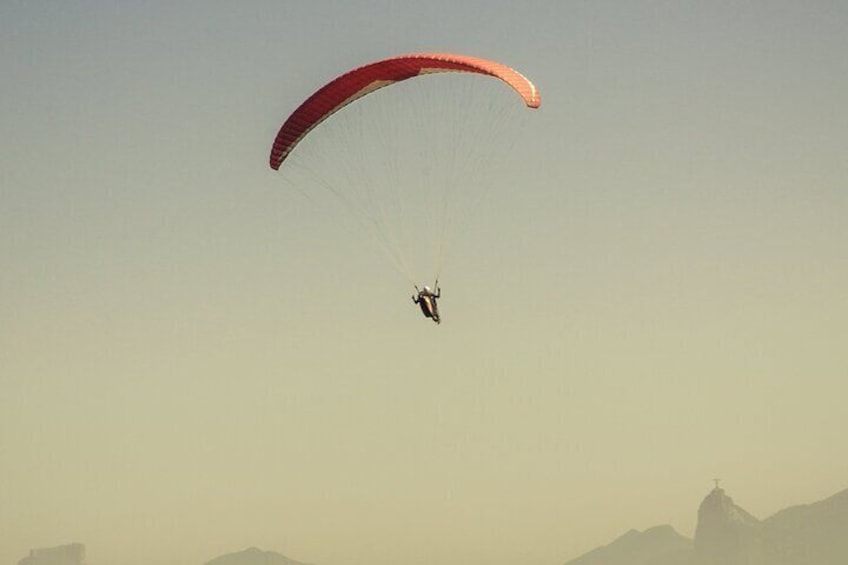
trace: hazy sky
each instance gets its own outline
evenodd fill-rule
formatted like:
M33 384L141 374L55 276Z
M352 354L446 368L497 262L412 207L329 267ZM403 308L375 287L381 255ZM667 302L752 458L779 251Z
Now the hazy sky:
M253 545L322 565L561 563L632 528L667 523L692 535L697 505L717 475L735 501L760 518L791 504L819 499L848 486L848 410L848 6L845 2L735 1L534 2L43 1L4 0L0 10L0 563L14 563L33 547L83 541L92 565L187 565ZM535 80L544 104L527 125L533 146L519 148L509 170L523 182L495 185L462 250L443 277L445 323L436 328L413 310L407 285L386 267L365 234L355 238L288 188L266 164L271 142L283 118L312 90L346 68L390 55L424 50L453 51L503 60Z

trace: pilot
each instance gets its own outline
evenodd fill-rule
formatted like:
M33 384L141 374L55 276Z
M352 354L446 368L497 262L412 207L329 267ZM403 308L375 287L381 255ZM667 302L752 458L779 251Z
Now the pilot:
M428 286L424 286L423 290L419 290L417 286L415 288L418 293L417 296L413 295L412 298L413 302L419 305L424 316L433 320L436 324L440 324L440 317L437 304L437 299L441 297L441 292L437 281L435 294Z

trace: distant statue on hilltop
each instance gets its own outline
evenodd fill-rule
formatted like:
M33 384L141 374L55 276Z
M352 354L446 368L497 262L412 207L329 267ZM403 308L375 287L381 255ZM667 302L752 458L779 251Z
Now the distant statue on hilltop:
M700 505L698 512L698 521L694 542L698 565L761 565L761 542L759 529L760 521L739 506L735 505L719 486L720 479L713 479L715 486Z

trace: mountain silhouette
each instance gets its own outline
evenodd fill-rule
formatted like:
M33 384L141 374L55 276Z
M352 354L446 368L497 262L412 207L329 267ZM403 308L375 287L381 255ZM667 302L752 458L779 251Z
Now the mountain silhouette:
M762 548L761 525L759 520L734 503L724 490L716 486L702 502L698 510L698 520L695 535L694 546L697 563L707 565L717 564L728 565L747 565L759 562Z
M795 506L783 510L763 521L763 539L765 563L779 565L807 564L812 565L828 565L837 563L848 564L848 488L826 499L812 504Z
M263 551L255 547L251 547L242 551L220 556L209 561L204 565L308 565L289 558L279 553L271 551Z
M651 528L642 532L631 530L618 538L608 545L596 549L574 560L569 561L567 565L609 565L613 564L644 565L689 565L691 558L693 541L676 532L670 525L664 525Z
M704 499L698 509L698 520L694 541L686 538L667 525L654 527L642 532L631 530L607 545L595 549L569 562L564 565L848 565L848 489L813 504L794 506L780 511L765 520L759 520L739 506L717 485Z

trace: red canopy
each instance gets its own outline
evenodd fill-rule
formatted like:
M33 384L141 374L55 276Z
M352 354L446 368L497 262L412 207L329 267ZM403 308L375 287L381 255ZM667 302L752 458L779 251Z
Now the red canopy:
M439 72L467 72L487 75L500 79L514 89L530 108L538 108L540 104L539 92L531 82L514 69L490 60L454 54L422 53L396 57L368 64L350 71L336 78L314 93L291 114L279 130L273 145L270 157L270 166L276 170L300 140L325 119L348 104L378 89L409 78Z

